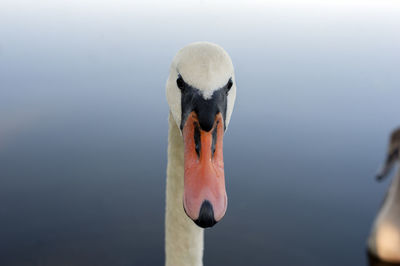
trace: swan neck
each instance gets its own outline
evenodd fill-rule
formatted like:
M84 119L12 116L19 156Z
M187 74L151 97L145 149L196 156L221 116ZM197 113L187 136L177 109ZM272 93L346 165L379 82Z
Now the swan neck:
M168 155L167 173L166 204L165 231L165 238L166 266L179 266L189 265L202 266L204 230L196 225L188 218L183 209L184 171L184 149L183 140L179 129L170 112L169 120Z

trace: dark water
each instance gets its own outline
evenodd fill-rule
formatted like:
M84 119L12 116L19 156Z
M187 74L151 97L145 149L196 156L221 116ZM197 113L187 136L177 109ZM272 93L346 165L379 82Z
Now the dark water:
M168 6L160 2L147 4L135 2L102 3L5 1L0 7L0 265L162 265L164 260L163 236L168 107L166 103L164 89L170 61L177 50L192 41L207 40L221 44L231 54L236 70L238 92L236 105L224 143L226 180L229 203L228 211L222 222L206 232L205 265L368 265L365 244L373 220L389 183L377 184L373 178L376 169L383 160L389 131L399 125L400 71L400 8L389 1L379 1L318 4L311 2L301 6L289 2L247 5L208 2L178 3Z

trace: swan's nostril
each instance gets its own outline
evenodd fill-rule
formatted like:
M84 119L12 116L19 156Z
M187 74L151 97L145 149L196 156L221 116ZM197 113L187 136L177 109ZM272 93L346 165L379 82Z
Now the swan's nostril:
M201 136L200 129L198 123L194 123L194 136L195 148L198 158L200 158L201 142Z
M214 157L216 146L217 137L218 131L218 127L219 121L218 119L215 127L213 130L212 135L212 144L211 149L212 153L212 157Z
M194 221L197 225L203 228L211 227L217 223L214 218L214 213L213 208L210 202L206 200L202 203L200 210L198 219Z

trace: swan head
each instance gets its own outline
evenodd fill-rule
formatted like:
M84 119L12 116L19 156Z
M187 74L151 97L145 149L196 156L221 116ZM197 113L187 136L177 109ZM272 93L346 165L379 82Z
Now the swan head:
M184 146L184 187L183 206L186 213L197 225L204 228L213 226L217 222L223 218L227 208L227 197L225 187L223 152L223 137L230 120L234 105L236 93L236 88L233 64L227 52L218 45L206 42L197 42L186 46L177 53L172 62L166 86L166 94L171 113L182 135Z
M390 172L397 160L398 162L400 158L400 128L399 128L395 130L394 130L391 135L390 137L386 160L378 171L377 175L376 176L377 180L383 180Z

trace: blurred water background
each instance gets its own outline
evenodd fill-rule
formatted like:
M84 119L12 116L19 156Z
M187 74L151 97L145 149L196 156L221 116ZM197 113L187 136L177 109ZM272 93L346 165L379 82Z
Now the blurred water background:
M0 265L12 266L39 265L162 265L164 260L165 171L167 159L168 108L165 97L165 83L173 55L189 42L205 40L220 44L229 52L235 65L238 90L237 101L224 145L225 169L229 202L228 212L222 222L206 232L204 265L367 265L365 241L389 183L378 184L374 179L375 171L383 160L390 131L399 125L400 74L400 4L396 1L247 1L146 1L4 1L0 2Z

